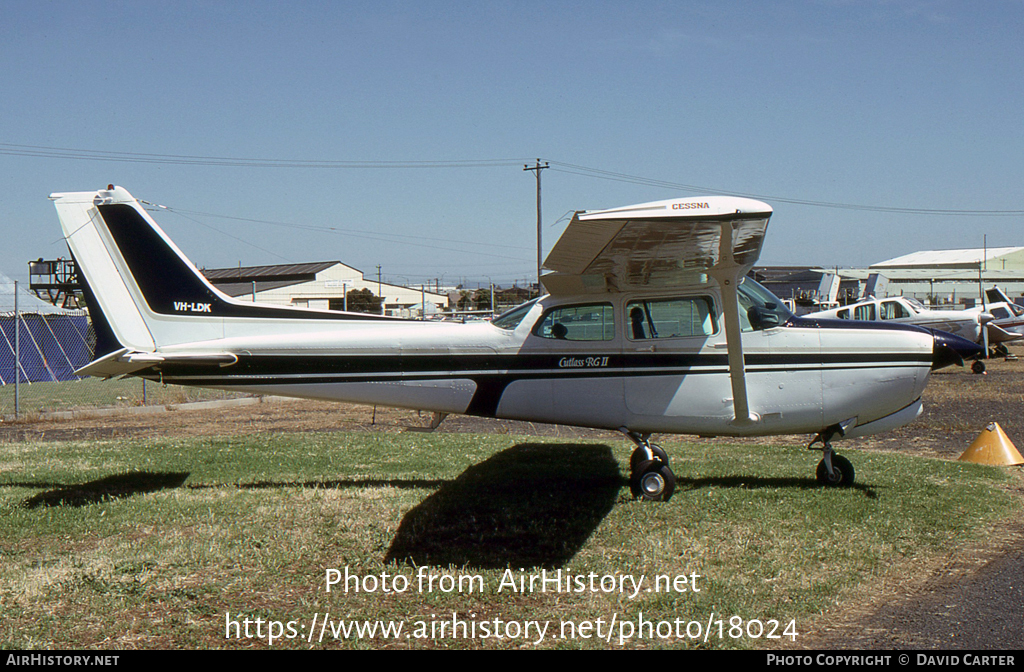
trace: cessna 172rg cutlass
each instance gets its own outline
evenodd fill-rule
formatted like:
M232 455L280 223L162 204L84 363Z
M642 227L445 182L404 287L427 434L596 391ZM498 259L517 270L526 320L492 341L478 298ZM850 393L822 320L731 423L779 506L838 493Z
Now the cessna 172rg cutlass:
M732 197L687 198L576 214L546 260L545 295L487 323L463 324L414 321L372 315L271 306L239 301L214 288L125 189L111 185L103 191L52 194L70 251L76 263L97 336L95 359L78 373L103 377L130 375L171 383L434 411L437 422L449 412L618 430L635 443L629 482L635 497L667 501L676 485L666 452L649 440L653 432L737 436L814 433L823 455L815 476L825 485L850 485L855 477L851 463L833 452L831 439L887 430L909 422L921 412L921 394L931 370L977 354L978 346L958 337L910 326L796 318L772 294L745 276L758 257L772 210L764 202Z

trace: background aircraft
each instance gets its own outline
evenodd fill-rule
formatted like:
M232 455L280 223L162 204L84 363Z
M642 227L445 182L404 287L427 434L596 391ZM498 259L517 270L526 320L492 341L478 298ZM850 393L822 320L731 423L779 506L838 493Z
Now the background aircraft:
M983 312L979 309L951 310L928 308L915 299L900 296L879 299L872 297L866 298L842 307L811 313L804 316L813 319L833 319L871 321L885 321L915 325L932 329L936 329L963 337L976 343L982 343L984 336L983 326L992 322L994 318L989 312Z
M998 354L1006 354L1006 349L1004 343L1024 338L1024 307L1014 303L998 286L985 290L986 302L974 310L992 315L994 319L987 324L989 331L989 343L995 343Z

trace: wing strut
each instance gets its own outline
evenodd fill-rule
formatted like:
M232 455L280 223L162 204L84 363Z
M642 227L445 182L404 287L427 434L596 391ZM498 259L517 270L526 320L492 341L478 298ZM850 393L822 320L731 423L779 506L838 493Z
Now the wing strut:
M722 231L719 241L719 260L709 272L710 276L720 285L726 326L727 349L735 418L734 424L747 424L757 422L760 417L750 411L745 378L745 364L742 346L741 327L739 318L738 285L742 278L744 266L737 263L734 257L734 222L730 220L721 221Z

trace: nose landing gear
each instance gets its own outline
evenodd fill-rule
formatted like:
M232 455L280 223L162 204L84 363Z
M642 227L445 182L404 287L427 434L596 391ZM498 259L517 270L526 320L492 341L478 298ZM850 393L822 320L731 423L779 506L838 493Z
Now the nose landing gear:
M646 501L669 501L674 491L677 480L669 467L669 459L666 452L659 446L650 442L650 434L641 434L621 427L620 431L637 445L630 458L631 473L630 478L630 488L634 498Z
M835 453L831 444L831 439L837 434L842 437L845 433L843 428L837 424L829 427L818 433L808 446L808 449L813 449L814 445L820 441L822 445L823 458L819 463L816 470L816 479L819 484L831 487L848 487L853 485L855 480L855 472L852 463L846 458Z

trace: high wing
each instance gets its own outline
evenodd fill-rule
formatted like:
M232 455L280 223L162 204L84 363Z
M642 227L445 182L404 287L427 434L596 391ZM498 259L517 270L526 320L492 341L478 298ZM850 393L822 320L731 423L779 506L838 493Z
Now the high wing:
M545 260L544 267L554 272L543 276L543 285L553 295L624 291L631 288L668 288L702 283L701 276L726 269L734 270L738 278L744 276L758 259L772 211L769 205L755 200L733 197L705 197L659 201L615 209L577 213Z
M554 272L542 277L542 281L552 295L616 292L645 288L663 289L707 283L710 278L721 286L726 327L728 360L734 403L734 420L738 425L758 420L750 410L746 385L737 289L740 280L750 271L760 254L772 208L763 202L737 197L707 197L658 201L623 208L575 214L566 230L549 254L544 265Z

